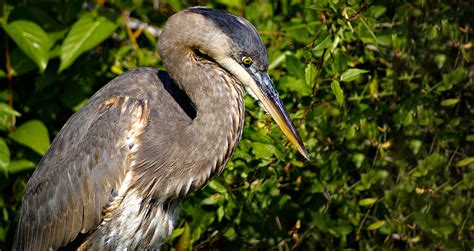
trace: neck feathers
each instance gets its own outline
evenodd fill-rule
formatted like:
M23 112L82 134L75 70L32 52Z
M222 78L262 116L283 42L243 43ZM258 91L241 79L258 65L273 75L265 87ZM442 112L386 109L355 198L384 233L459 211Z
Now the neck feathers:
M213 175L221 173L225 165L230 159L240 139L244 120L243 86L218 64L211 60L218 47L220 51L226 48L225 44L213 44L212 48L202 41L224 41L224 39L202 40L211 34L217 34L205 19L198 14L184 12L180 18L170 18L160 37L159 51L164 64L168 71L172 81L183 91L192 103L195 110L195 116L190 123L179 127L168 135L170 144L166 148L168 159L155 162L142 163L141 168L146 169L151 168L155 169L154 178L142 177L151 182L142 182L148 187L152 187L153 195L162 199L173 198L181 198L188 193L203 187ZM197 56L193 51L199 49L208 53L210 59ZM197 15L190 22L185 15ZM206 31L199 30L194 27L206 27ZM150 144L150 153L154 146ZM207 22L202 24L196 24L196 22ZM173 27L184 27L179 30ZM186 27L193 23L193 27Z

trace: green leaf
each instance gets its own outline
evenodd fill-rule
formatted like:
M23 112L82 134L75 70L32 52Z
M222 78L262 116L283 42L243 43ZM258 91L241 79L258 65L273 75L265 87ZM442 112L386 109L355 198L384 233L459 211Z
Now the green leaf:
M298 25L293 25L289 26L284 29L285 31L288 36L296 41L306 44L311 43L312 38L308 31L307 26L306 24L296 24Z
M21 114L15 110L9 105L5 103L0 102L0 114L10 115L18 117L22 115Z
M234 228L232 227L228 228L224 233L224 235L227 239L231 240L235 239L235 238L237 235L237 233L236 233Z
M385 225L386 222L383 220L379 221L377 221L371 224L367 227L367 230L375 230L380 228Z
M383 6L371 6L364 14L367 16L372 17L376 19L380 17L386 13L387 7Z
M227 192L227 188L223 185L221 184L219 180L215 179L213 179L209 182L208 186L214 190L219 193L223 193Z
M8 169L7 169L10 163L10 152L8 147L3 138L0 138L0 171L4 172L2 173L7 173L8 171Z
M314 42L316 45L313 49L314 50L322 50L328 48L332 43L331 35L329 31L327 30L322 30L317 36Z
M467 166L468 165L474 162L474 157L468 157L470 158L466 158L458 162L457 162L456 166L459 167Z
M350 140L351 139L355 136L355 133L356 131L354 126L351 126L347 128L346 133L345 135L346 139Z
M305 79L306 83L308 86L312 86L314 81L316 77L316 67L311 63L310 63L306 66L305 71Z
M311 87L305 83L304 79L297 78L290 76L283 76L278 83L278 87L284 90L292 91L296 92L299 96L306 96L311 95Z
M275 147L273 145L265 144L257 142L252 142L252 146L253 150L252 151L257 159L268 158L272 156L275 151Z
M336 98L337 103L340 105L342 105L344 102L344 94L342 88L340 86L339 82L335 80L334 79L331 83L331 88Z
M440 219L435 221L435 224L433 224L432 231L434 233L441 236L446 237L456 230L455 229L454 225L448 220L444 219Z
M200 203L203 205L211 205L222 204L222 200L223 201L222 197L221 197L214 196L210 197L203 199Z
M457 99L446 99L441 101L441 106L453 106L459 102L461 100Z
M345 236L351 233L353 229L352 225L351 224L348 220L342 219L338 219L334 222L336 223L330 228L333 230L339 235L341 236Z
M218 0L218 2L226 6L234 8L242 8L243 4L241 0Z
M347 70L340 76L340 80L346 82L352 81L358 79L360 75L369 72L366 70L356 68L352 68Z
M36 165L34 162L27 160L23 159L21 160L17 160L11 161L9 166L8 167L8 172L12 174L15 174L24 171L32 170L35 169Z
M404 118L402 122L403 125L406 126L410 125L413 121L413 114L410 110L410 112L406 112Z
M171 239L175 239L177 237L181 236L183 233L185 229L185 227L180 227L182 228L175 229L172 234L171 234L169 238Z
M64 41L61 50L61 63L59 68L59 72L67 68L83 53L93 48L111 35L118 26L118 23L111 21L105 17L101 16L94 16L86 14L79 19L72 27Z
M182 4L180 0L170 0L166 2L168 3L172 6L175 11L180 11L182 8Z
M41 71L43 71L46 69L49 57L49 49L51 48L52 44L47 33L38 25L30 21L23 20L19 20L10 23L5 26L5 31L24 53L34 61Z
M218 208L217 212L218 220L218 222L222 222L221 221L224 215L224 207L222 205Z
M286 68L290 74L299 78L303 78L304 76L304 70L303 72L304 67L304 63L302 62L296 57L292 55L287 55L286 58Z
M184 230L180 238L176 247L176 250L184 251L187 250L191 250L192 244L191 231L189 225L186 223L184 227Z
M377 199L375 198L367 198L360 200L359 203L360 206L370 206L377 202Z
M19 143L28 147L36 152L41 155L44 155L49 148L50 142L48 131L45 125L41 121L37 120L30 120L17 128L9 137L15 141Z
M37 69L37 65L27 56L25 54L22 50L16 48L12 50L11 55L11 59L12 75L14 76L18 76L27 73L36 69Z

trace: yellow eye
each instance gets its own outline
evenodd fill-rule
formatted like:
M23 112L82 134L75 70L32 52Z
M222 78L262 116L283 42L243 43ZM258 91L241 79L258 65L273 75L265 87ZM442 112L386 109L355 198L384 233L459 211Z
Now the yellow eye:
M246 66L250 66L253 62L253 60L249 57L243 57L242 59L242 63L246 65Z

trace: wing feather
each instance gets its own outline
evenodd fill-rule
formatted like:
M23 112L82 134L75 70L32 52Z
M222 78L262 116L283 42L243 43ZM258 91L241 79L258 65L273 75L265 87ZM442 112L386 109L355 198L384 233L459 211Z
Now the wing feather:
M135 123L146 123L147 114L146 101L136 98L113 96L108 99L100 98L93 98L77 113L67 122L40 163L37 170L33 175L28 185L23 201L18 230L14 245L14 250L37 250L56 249L70 243L81 233L89 234L94 231L103 219L103 211L114 191L118 190L130 165L131 150L126 138L131 134L140 133L129 131L138 128Z

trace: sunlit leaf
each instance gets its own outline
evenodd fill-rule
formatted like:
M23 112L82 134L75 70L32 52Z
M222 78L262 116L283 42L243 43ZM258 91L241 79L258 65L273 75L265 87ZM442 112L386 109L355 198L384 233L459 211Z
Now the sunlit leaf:
M456 104L461 100L458 99L446 99L441 101L441 106L452 106Z
M34 162L28 160L22 159L20 160L15 160L11 161L8 167L8 172L12 174L35 169L36 165Z
M377 202L377 199L375 198L367 198L360 200L359 203L360 206L370 206Z
M312 86L314 81L316 77L316 67L311 63L310 63L306 66L305 71L305 79L306 83L308 86Z
M340 80L343 81L347 82L355 80L358 78L359 78L360 75L369 72L366 70L354 68L352 68L347 70L340 76Z
M222 219L224 215L224 207L222 205L218 208L217 213L218 221L220 222Z
M225 5L229 7L237 8L241 8L243 4L241 0L218 0L218 2Z
M175 11L179 11L182 10L182 4L180 0L171 0L167 1L173 8Z
M184 229L183 233L182 233L177 245L176 246L176 250L179 251L184 251L191 250L192 245L191 232L189 225L186 223L184 227Z
M59 69L61 71L67 68L83 53L93 48L111 35L118 26L117 22L112 21L105 17L101 16L94 16L87 14L81 17L72 27L62 45L61 52L61 63Z
M41 71L46 69L49 57L48 53L52 45L52 43L49 38L48 35L40 26L33 22L25 20L18 20L10 23L5 26L5 30L7 33L23 52L34 61Z
M0 102L0 114L10 115L18 117L19 116L21 116L21 114L15 110L9 105L5 103Z
M221 183L218 179L214 179L209 182L208 186L214 190L219 193L225 193L227 190L225 186L221 184Z
M180 227L182 228L175 229L172 234L171 234L169 238L172 239L176 238L182 235L185 229L185 227Z
M334 79L331 83L331 87L332 91L336 98L337 103L340 105L342 105L344 102L344 93L341 87L340 86L339 82L335 80Z
M228 228L224 233L224 236L228 239L233 240L237 235L234 228L232 227Z
M258 159L271 157L273 155L274 151L274 147L273 145L265 144L257 142L252 142L252 146L253 150L251 151L256 155L254 156Z
M378 88L378 80L377 78L373 78L369 85L370 94L373 98L377 98L379 93Z
M375 230L380 228L385 225L386 222L383 220L379 220L381 221L377 221L371 224L367 227L367 230Z
M313 49L314 50L322 50L328 48L332 43L332 41L330 32L326 30L322 30L317 36L314 42L315 46Z
M461 167L466 166L474 162L474 157L468 157L470 158L466 158L456 163L457 168L458 167Z
M41 155L44 155L49 148L50 142L48 131L45 125L41 121L37 120L31 120L26 122L18 127L13 133L8 136L15 141L28 147L36 152Z
M0 138L0 171L4 173L7 173L8 171L7 169L10 163L10 151L6 143L3 138Z

